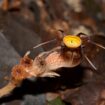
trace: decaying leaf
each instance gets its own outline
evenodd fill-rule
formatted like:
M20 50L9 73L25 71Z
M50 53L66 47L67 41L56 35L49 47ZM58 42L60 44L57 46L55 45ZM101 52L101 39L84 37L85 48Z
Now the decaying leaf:
M12 68L11 76L11 80L10 81L6 86L1 89L0 90L0 97L1 97L11 92L15 87L19 86L22 81L23 80L27 78L38 77L50 77L61 76L55 72L57 70L62 67L74 67L78 65L79 63L80 65L81 59L81 52L80 54L79 49L75 50L66 49L64 48L63 50L61 46L59 46L55 48L50 51L40 53L38 56L36 56L34 60L28 57L27 53L20 61L20 63Z

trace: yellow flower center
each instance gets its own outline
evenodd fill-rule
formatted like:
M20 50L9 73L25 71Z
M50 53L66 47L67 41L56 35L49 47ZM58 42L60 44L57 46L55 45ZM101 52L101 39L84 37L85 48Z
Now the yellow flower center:
M80 37L72 35L66 35L65 37L64 35L63 42L68 48L78 48L80 45L81 47L82 41L80 38Z

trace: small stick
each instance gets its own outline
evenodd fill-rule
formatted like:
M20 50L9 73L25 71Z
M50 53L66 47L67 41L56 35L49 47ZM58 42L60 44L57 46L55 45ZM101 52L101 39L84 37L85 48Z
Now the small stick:
M33 47L33 48L26 52L25 56L27 56L32 52L30 51L39 47L47 44L52 42L56 41L56 39L52 39L54 40L47 41L37 45Z
M96 70L98 69L94 66L94 65L84 53L84 56L91 66Z
M93 44L105 50L105 47L102 45L95 42L89 40L88 42Z

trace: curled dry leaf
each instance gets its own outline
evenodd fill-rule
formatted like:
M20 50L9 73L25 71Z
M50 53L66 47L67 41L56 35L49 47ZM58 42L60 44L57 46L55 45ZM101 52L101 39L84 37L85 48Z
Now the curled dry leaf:
M13 89L19 85L22 81L23 80L27 78L36 77L53 77L58 76L60 75L55 72L55 71L60 68L63 67L74 67L78 65L79 63L80 65L81 60L81 56L80 49L75 50L71 50L67 48L66 50L64 47L64 49L60 46L59 46L55 48L50 51L40 53L34 60L28 57L27 53L20 61L20 63L12 68L11 76L11 80L10 81L6 86L1 89L0 90L0 97L4 96L5 95L10 93Z
M92 44L103 49L105 49L105 47L100 44L94 42L90 40L90 38L86 35L82 33L79 33L79 34L75 36L73 35L69 35L63 36L63 45L61 45L49 51L43 52L41 53L33 59L32 59L27 56L31 53L30 52L29 50L20 61L20 63L12 68L11 77L11 79L8 85L1 89L0 90L0 97L1 97L9 93L23 81L21 80L27 79L25 78L40 77L52 77L59 76L59 74L55 71L62 67L71 67L71 68L76 66L80 64L83 57L85 58L94 70L98 70L97 69L91 61L87 56L85 52L85 50L83 46L85 46L87 43ZM36 48L46 44L50 42L54 41L53 39L52 41L48 41L40 44L32 48ZM61 42L62 44L62 41Z

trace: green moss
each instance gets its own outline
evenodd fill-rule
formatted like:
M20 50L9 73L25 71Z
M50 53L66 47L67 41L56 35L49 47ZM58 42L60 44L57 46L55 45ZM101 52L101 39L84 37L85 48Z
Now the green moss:
M49 101L48 101L47 105L65 105L61 99L62 98L58 97L56 99Z

